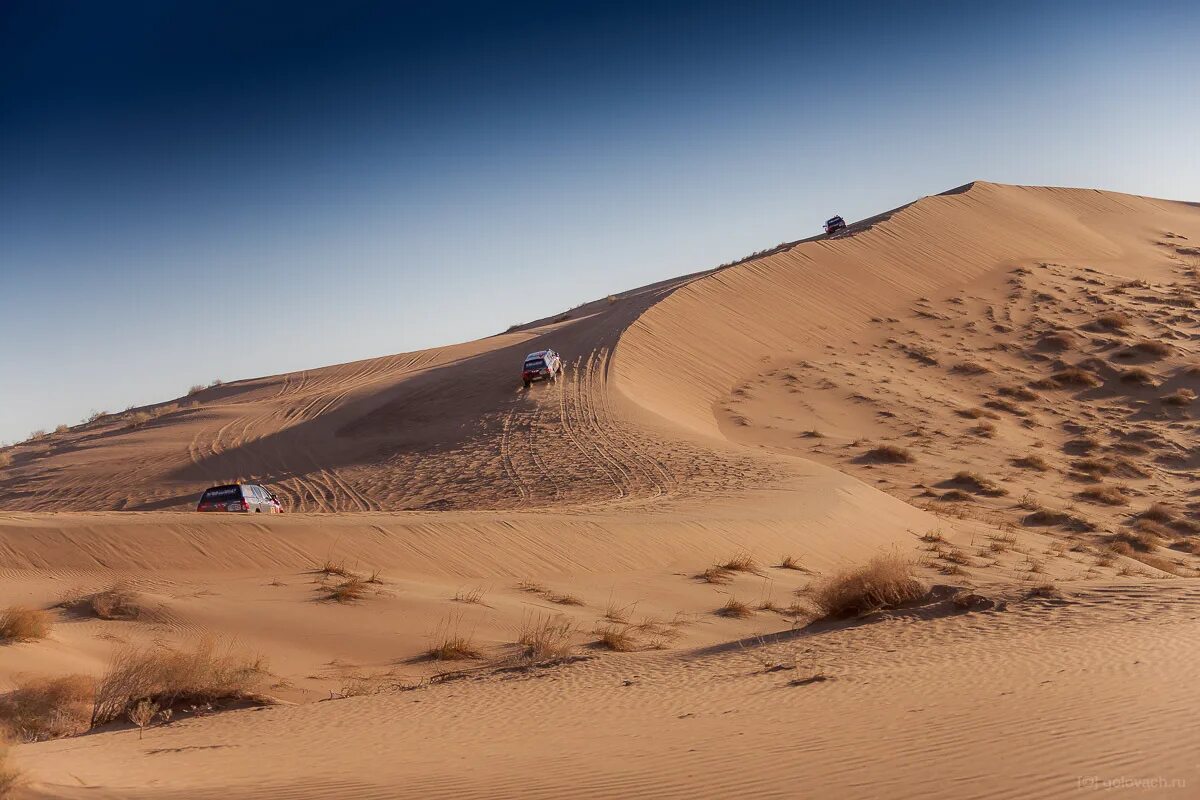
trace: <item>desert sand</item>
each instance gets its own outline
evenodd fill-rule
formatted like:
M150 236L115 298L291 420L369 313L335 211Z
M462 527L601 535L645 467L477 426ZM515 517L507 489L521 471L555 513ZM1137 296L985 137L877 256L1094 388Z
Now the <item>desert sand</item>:
M0 605L47 611L47 635L0 645L0 692L66 676L102 677L125 649L171 652L205 643L253 663L253 691L238 701L177 707L139 732L126 716L55 738L18 735L7 762L19 775L16 798L632 797L961 797L1196 796L1200 782L1195 714L1200 658L1200 514L1195 399L1200 389L1200 205L1089 190L1021 187L976 182L852 225L847 235L794 242L738 263L602 299L476 342L204 388L175 400L111 415L8 448L0 477ZM824 619L811 587L882 554L912 564L923 595L894 608ZM190 510L205 487L234 479L270 484L286 503L285 515L199 515ZM568 365L560 382L520 386L522 356L548 346ZM102 615L89 597L117 585L134 610ZM551 624L560 631L555 652L530 656L529 632Z

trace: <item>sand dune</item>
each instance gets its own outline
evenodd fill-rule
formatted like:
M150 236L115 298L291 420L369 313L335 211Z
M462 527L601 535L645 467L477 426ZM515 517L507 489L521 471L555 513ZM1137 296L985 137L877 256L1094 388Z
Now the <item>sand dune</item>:
M1195 496L1200 207L1090 190L1015 187L976 182L854 225L845 237L800 241L749 261L613 296L478 342L221 385L15 446L0 479L0 604L49 609L53 628L40 640L0 645L0 680L7 689L47 676L102 675L120 647L178 648L214 636L226 648L262 657L257 690L274 705L178 716L139 735L123 720L92 734L19 745L12 753L28 797L623 797L627 796L1066 797L1101 788L1128 794L1150 786L1166 796L1192 796L1200 771L1190 760L1189 689L1196 677L1200 505ZM818 621L810 585L883 551L911 558L931 592L921 600L858 620ZM291 512L281 516L196 515L189 510L207 484L242 478L276 486ZM532 624L558 620L572 656L530 669L521 643ZM568 363L563 381L522 390L517 371L524 353L551 345ZM137 600L137 618L102 618L81 600L116 584ZM453 662L428 657L451 630L475 652ZM352 603L328 599L357 575ZM951 601L965 587L983 599Z

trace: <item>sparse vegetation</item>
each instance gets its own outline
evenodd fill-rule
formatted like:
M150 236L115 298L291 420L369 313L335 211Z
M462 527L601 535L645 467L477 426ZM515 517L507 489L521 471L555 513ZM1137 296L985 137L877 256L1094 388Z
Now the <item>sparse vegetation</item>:
M951 368L951 372L967 375L975 375L988 374L992 372L990 368L977 362L971 361L967 361L956 364Z
M1091 388L1101 385L1102 381L1093 373L1078 367L1068 367L1050 376L1052 381L1058 386L1063 387Z
M1045 458L1037 454L1030 454L1025 456L1012 459L1011 463L1015 466L1025 469L1030 469L1041 472L1047 471L1052 468Z
M322 599L344 604L356 602L364 598L367 592L367 582L359 576L352 576L336 584L322 588Z
M1001 487L991 480L977 473L968 471L960 471L954 475L952 482L966 486L970 490L976 493L991 497L1000 497L1008 494L1008 490Z
M1085 500L1101 504L1115 506L1124 505L1129 502L1129 498L1124 488L1119 486L1108 485L1087 488L1076 495Z
M50 614L43 610L30 608L22 606L10 606L0 613L0 642L22 642L33 641L45 638L48 634L52 625Z
M119 581L105 589L86 596L65 598L59 605L77 612L87 613L103 620L131 620L139 618L143 613L140 595L125 582Z
M440 622L432 636L433 643L427 652L429 658L438 661L478 659L482 654L473 641L473 635L469 633L465 634L461 632L461 616L451 614Z
M616 652L629 652L637 649L638 644L635 638L630 634L626 628L613 624L599 627L595 632L598 638L597 645Z
M33 678L20 681L14 689L0 697L0 737L7 733L19 741L34 742L77 734L88 730L94 694L94 680L81 674L54 678Z
M753 611L749 605L731 595L723 606L716 611L717 615L741 619L752 617Z
M92 727L126 716L140 702L149 700L165 710L179 704L206 704L221 701L241 701L257 699L253 693L262 681L266 669L261 661L227 650L221 654L212 640L203 640L192 649L176 650L161 648L124 648L115 655L106 674L97 682L91 718Z
M914 575L912 563L897 553L878 555L863 566L844 570L816 584L808 595L823 617L841 617L861 614L890 607L921 598L926 589Z
M1123 330L1131 325L1132 321L1128 315L1122 312L1112 311L1100 315L1091 323L1090 327L1096 330L1107 331L1118 331Z
M145 729L153 720L159 711L159 706L154 702L147 700L141 700L131 709L126 713L132 723L138 726L139 730L139 741L143 738Z
M780 568L792 570L803 571L804 569L799 559L789 554L783 556L779 565Z
M984 438L991 438L995 436L996 426L990 422L985 420L980 422L975 426L969 430L969 433Z
M1156 386L1157 382L1155 376L1147 370L1140 368L1131 368L1121 373L1120 380L1124 383L1150 387Z
M869 461L885 463L913 463L915 458L909 449L898 446L887 444L873 448L864 453L863 458Z
M527 615L523 621L517 642L523 649L522 658L530 664L541 664L563 660L571 655L572 649L571 641L576 631L575 624L562 615Z
M457 602L469 604L478 604L483 605L483 598L485 593L483 587L476 587L469 590L459 590L453 599Z

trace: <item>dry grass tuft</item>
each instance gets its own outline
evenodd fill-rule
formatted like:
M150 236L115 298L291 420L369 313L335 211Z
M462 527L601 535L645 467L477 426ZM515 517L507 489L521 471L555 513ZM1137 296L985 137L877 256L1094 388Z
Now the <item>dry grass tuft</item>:
M321 599L341 603L352 603L363 599L368 591L367 581L360 577L353 576L339 583L322 588L323 595Z
M1176 516L1174 512L1167 506L1161 503L1153 503L1149 508L1141 513L1138 517L1141 519L1163 524L1169 523L1175 520Z
M1161 398L1161 402L1166 405L1180 407L1190 405L1196 398L1196 393L1190 389L1182 388Z
M1032 454L1012 459L1010 463L1020 468L1026 469L1030 469L1041 472L1047 471L1051 469L1049 462L1041 456L1036 454Z
M444 619L439 624L432 636L433 643L427 652L429 658L440 661L478 659L483 655L474 644L472 634L462 634L461 629L461 616L451 615Z
M1070 387L1089 388L1101 385L1102 381L1093 373L1078 367L1068 367L1051 376L1051 380L1060 387Z
M616 652L630 652L636 650L639 645L637 641L626 628L611 624L597 629L594 633L598 636L597 645Z
M720 569L730 572L747 572L757 574L761 573L756 561L748 552L742 551L723 562L715 565Z
M1117 543L1124 543L1129 549L1121 547L1122 554L1128 555L1131 551L1150 552L1156 550L1161 540L1159 536L1150 531L1139 530L1135 531L1120 531L1109 536L1108 540L1111 545L1118 546Z
M205 704L219 701L252 699L265 674L265 669L261 660L227 650L221 654L211 640L203 640L190 650L182 650L125 648L115 655L106 674L97 682L91 717L92 728L127 715L141 700L156 703L160 708L168 709L180 703Z
M570 594L551 594L546 595L546 599L553 603L560 605L577 606L582 606L586 604L581 599L574 595Z
M1088 501L1106 505L1116 506L1128 504L1129 498L1124 488L1119 486L1107 485L1085 489L1076 495L1081 498Z
M953 482L964 485L976 493L991 497L998 497L1008 495L1008 490L999 486L992 480L974 472L960 471L952 477Z
M47 636L52 626L51 614L43 610L19 606L10 606L0 613L0 642L23 642L43 639Z
M79 614L88 614L104 620L134 620L140 618L145 614L140 595L123 581L118 581L106 589L87 595L68 594L58 605Z
M618 605L614 599L610 598L606 607L604 618L610 622L627 625L637 602L624 606Z
M1174 352L1173 348L1169 345L1163 342L1154 340L1146 340L1135 343L1128 349L1137 354L1157 358L1161 358L1169 356Z
M731 595L723 606L716 611L715 613L721 616L742 619L748 618L753 615L753 609L746 603L737 599Z
M976 419L985 418L998 419L999 415L994 412L977 407L971 407L963 409L958 409L954 412L960 416L969 419Z
M524 648L522 658L530 664L542 664L564 660L570 656L573 649L571 641L576 631L575 624L562 615L528 615L524 618L517 642Z
M1152 387L1157 385L1156 377L1146 369L1134 367L1121 373L1120 378L1121 382L1143 386Z
M893 445L881 445L866 452L863 456L865 460L883 463L911 463L916 460L909 449Z
M1122 312L1108 312L1098 316L1089 326L1094 330L1115 331L1122 330L1128 327L1132 322L1131 318L1126 314Z
M459 590L453 599L457 602L472 604L478 604L483 605L483 599L485 592L483 587L476 587L467 591Z
M1060 599L1064 596L1055 584L1047 582L1031 587L1026 593L1026 598Z
M1025 386L1014 386L1012 387L1000 387L997 391L1000 395L1017 400L1026 401L1034 401L1039 399L1039 395Z
M711 566L696 576L698 579L707 583L718 585L724 585L729 583L732 578L732 573L718 566Z
M969 375L975 375L988 374L992 372L990 368L977 362L971 361L965 361L952 366L950 371L954 373Z
M987 421L982 421L967 432L983 438L991 438L995 436L996 430L996 426L992 423Z
M914 576L912 563L897 553L878 555L864 566L844 570L822 581L813 587L809 597L824 617L840 617L860 614L891 607L920 598L925 592L925 587Z
M344 561L334 561L331 559L327 559L315 572L328 576L351 577L353 573L346 567Z
M799 559L790 554L783 556L779 565L779 568L801 571L805 570Z
M15 689L0 697L0 735L6 731L21 742L33 742L73 735L86 731L89 726L96 682L90 677L78 674L54 678L35 678L20 681Z

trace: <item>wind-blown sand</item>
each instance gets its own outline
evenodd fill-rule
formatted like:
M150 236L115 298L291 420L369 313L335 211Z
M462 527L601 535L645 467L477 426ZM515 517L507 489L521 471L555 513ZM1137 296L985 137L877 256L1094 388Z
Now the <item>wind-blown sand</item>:
M801 241L755 260L613 296L478 342L223 385L15 446L0 477L0 602L52 609L55 625L46 639L0 646L0 685L69 674L100 675L123 644L175 647L209 637L264 658L260 690L274 705L177 718L139 733L125 722L85 735L16 746L25 797L556 797L560 796L1067 797L1098 792L1191 797L1200 783L1193 709L1200 651L1195 396L1200 390L1200 207L1106 192L972 184L857 224L842 238ZM926 584L971 588L988 600L964 610L943 587L910 606L853 620L818 622L805 586L884 551L914 558ZM291 512L281 516L198 515L189 510L206 485L240 478L274 486ZM557 616L574 627L572 656L552 666L517 668L521 628ZM57 605L121 581L141 596L139 620L101 620ZM517 372L524 353L550 346L564 354L565 379L523 390ZM376 578L352 604L321 601L325 565ZM450 663L425 657L438 632L452 629L470 640L479 657ZM748 556L756 563L708 582L698 577L708 566ZM606 630L628 636L633 652L612 652L596 644Z

